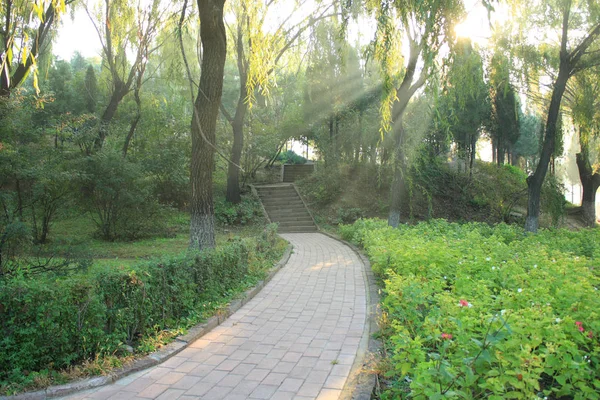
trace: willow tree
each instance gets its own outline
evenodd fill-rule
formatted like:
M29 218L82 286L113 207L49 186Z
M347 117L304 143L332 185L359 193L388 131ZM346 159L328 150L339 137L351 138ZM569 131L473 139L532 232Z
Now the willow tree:
M490 113L489 90L488 86L484 80L484 74L483 65L480 53L474 48L468 39L462 39L452 46L451 61L445 81L446 90L444 95L449 98L450 112L447 116L450 131L457 145L459 156L465 160L465 170L467 162L471 174L476 154L476 145L485 121L489 119Z
M96 30L102 46L102 55L103 67L109 72L109 99L102 113L100 120L100 128L94 143L94 150L101 149L108 134L110 125L123 98L134 89L137 108L137 112L132 121L132 128L124 141L123 154L125 155L139 118L141 106L139 98L139 92L150 55L159 47L155 40L161 28L166 11L165 4L161 4L161 0L152 0L143 7L124 0L103 0L92 9L87 4L85 9Z
M36 63L37 59L41 52L51 41L53 28L60 16L66 13L68 5L76 0L57 0L26 1L4 0L0 7L0 97L9 97L12 91L23 83ZM34 75L34 85L37 89L37 71L33 68Z
M490 80L492 103L491 101L492 110L489 129L492 141L493 153L493 157L498 165L503 165L505 161L505 157L508 153L510 163L514 165L516 161L515 146L520 136L520 130L519 117L520 113L518 100L516 92L510 78L510 59L497 50L492 58L490 68Z
M597 140L600 133L600 86L599 71L597 69L578 75L571 86L572 98L570 105L573 121L578 130L579 136L580 152L576 154L576 161L583 190L582 205L583 218L586 225L592 227L596 226L596 193L600 185L600 163L598 163L599 148L593 149L594 144L598 144Z
M240 169L242 152L244 145L244 128L249 108L253 105L257 89L263 95L268 94L268 90L274 83L274 72L285 53L290 49L303 33L317 22L332 15L328 12L331 7L325 4L320 4L298 22L290 25L288 21L298 17L299 5L283 18L283 22L273 30L269 26L278 10L278 2L274 1L236 0L231 4L231 10L236 19L230 30L230 42L233 46L232 53L235 57L239 80L239 93L234 112L230 113L224 106L220 107L222 112L231 127L233 136L231 153L228 165L226 201L233 203L241 202L240 187Z
M391 132L394 140L394 176L391 188L391 198L388 225L395 227L399 225L401 208L403 199L404 177L406 172L405 131L402 119L409 102L414 95L425 83L435 69L438 55L442 46L454 40L453 27L463 13L462 0L397 0L379 1L371 0L367 3L377 20L376 38L373 55L380 61L384 78L384 89L387 95L381 108L383 121L382 132ZM405 59L401 54L402 40L407 44L408 54Z
M600 64L600 9L595 1L551 0L541 0L533 3L515 0L515 9L522 18L521 28L524 32L518 37L523 41L532 36L540 38L537 46L524 57L524 63L543 67L552 80L550 101L547 110L544 138L539 162L533 174L528 177L528 205L525 229L530 232L536 232L539 226L540 203L542 186L549 168L550 161L556 149L561 104L568 82L571 77ZM532 49L531 45L524 44L516 47ZM557 45L554 40L555 35L560 39Z
M202 48L201 73L197 93L195 97L191 126L192 147L190 172L191 198L190 248L201 250L215 246L213 187L213 180L214 158L216 147L216 122L218 117L223 87L224 68L227 51L227 38L223 16L225 0L197 0L198 11L200 22L200 36Z

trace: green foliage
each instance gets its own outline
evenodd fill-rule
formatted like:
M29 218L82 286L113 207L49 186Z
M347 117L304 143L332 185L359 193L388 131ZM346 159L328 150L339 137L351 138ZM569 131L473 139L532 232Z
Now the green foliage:
M47 275L34 280L23 276L15 276L0 281L0 393L10 393L32 384L33 377L72 366L83 361L123 352L123 344L133 345L137 354L154 350L151 338L162 335L166 331L178 332L211 315L234 295L260 279L282 253L281 241L276 234L276 225L270 225L256 238L233 238L225 245L195 254L184 254L147 261L132 267L100 268L89 273L66 276Z
M331 169L319 168L317 167L311 175L301 181L299 184L304 195L308 197L309 201L322 205L331 203L342 193L343 185L342 174L339 169Z
M160 215L163 210L151 194L150 185L143 175L140 166L122 157L119 153L107 150L103 151L84 159L82 165L83 173L81 177L83 190L82 201L85 208L98 228L98 235L105 240L126 239L134 239L155 234L164 229Z
M297 154L293 151L292 150L288 150L288 151L280 154L277 158L277 160L283 164L305 164L307 161L307 159Z
M576 232L542 230L538 235L528 235L520 228L502 224L497 226L475 223L460 225L440 220L392 229L379 220L361 220L353 225L341 227L342 236L363 245L370 258L374 271L386 281L382 305L385 324L383 328L389 366L383 373L387 383L382 399L423 397L428 398L562 398L598 398L600 386L599 298L600 276L594 266L600 254L595 243L600 242L598 230L584 230Z
M221 224L226 226L237 225L247 225L259 221L262 216L262 211L258 200L250 197L242 197L242 201L238 204L233 204L228 202L223 198L215 199L215 219Z

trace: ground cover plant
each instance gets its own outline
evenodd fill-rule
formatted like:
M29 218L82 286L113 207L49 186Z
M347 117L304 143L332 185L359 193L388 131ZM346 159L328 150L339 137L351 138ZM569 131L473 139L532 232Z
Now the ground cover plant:
M600 232L591 229L574 232L562 230L544 230L536 235L528 235L520 228L502 224L495 226L479 223L457 224L439 220L391 229L382 220L359 220L353 225L340 227L342 236L363 246L371 261L374 271L384 280L383 313L383 332L388 356L382 367L387 385L380 398L475 398L506 399L510 398L589 399L599 398L600 388L600 309L598 261L600 257Z
M95 264L86 272L65 273L61 272L31 275L26 270L18 271L0 281L0 393L6 394L62 382L74 377L102 373L113 367L121 365L134 355L146 354L191 326L215 314L235 296L264 277L266 272L281 257L285 244L276 234L276 225L269 225L259 236L246 238L232 237L217 247L200 252L174 254L137 263L116 265Z

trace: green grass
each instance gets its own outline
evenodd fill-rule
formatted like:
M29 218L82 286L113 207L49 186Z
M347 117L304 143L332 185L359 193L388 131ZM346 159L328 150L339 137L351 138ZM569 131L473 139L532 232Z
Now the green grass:
M140 260L182 253L188 249L189 243L189 214L182 212L173 212L169 219L169 231L173 233L173 237L162 237L150 238L133 241L117 241L111 242L102 240L95 237L96 227L88 216L80 214L72 214L58 221L52 226L48 245L44 246L44 253L60 252L70 254L75 257L85 256L93 259L95 265L108 266L129 266ZM224 243L236 236L245 237L256 236L264 227L260 224L241 226L216 226L216 236L217 246Z

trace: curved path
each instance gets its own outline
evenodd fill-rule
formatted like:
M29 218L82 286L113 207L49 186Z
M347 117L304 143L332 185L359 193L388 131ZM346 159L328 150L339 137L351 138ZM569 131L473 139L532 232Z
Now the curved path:
M282 234L282 236L293 244L294 250L288 262L263 289L260 293L222 324L162 364L120 380L111 385L73 395L68 399L228 399L338 399L348 393L344 389L357 355L365 330L367 311L366 284L363 271L363 263L349 247L327 236L316 233Z

